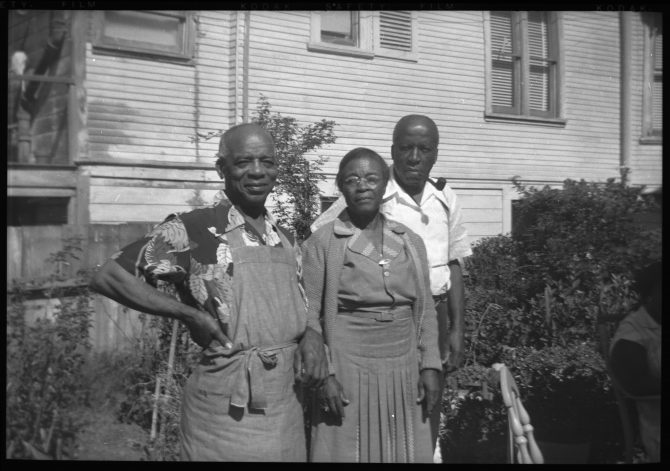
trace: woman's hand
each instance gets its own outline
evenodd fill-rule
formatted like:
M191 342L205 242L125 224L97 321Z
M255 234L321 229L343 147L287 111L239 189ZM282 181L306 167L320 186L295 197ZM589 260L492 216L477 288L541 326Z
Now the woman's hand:
M305 385L309 387L317 387L328 375L328 367L323 339L321 335L312 328L307 327L294 356L294 372L296 379L300 381Z
M442 373L434 369L425 369L421 371L418 386L418 391L417 404L425 400L426 401L425 405L426 413L429 417L432 412L433 408L437 405L441 395L439 375Z
M322 386L320 392L321 405L324 411L332 413L335 417L344 418L344 406L349 404L350 401L345 397L343 389L341 385L334 375L327 377Z

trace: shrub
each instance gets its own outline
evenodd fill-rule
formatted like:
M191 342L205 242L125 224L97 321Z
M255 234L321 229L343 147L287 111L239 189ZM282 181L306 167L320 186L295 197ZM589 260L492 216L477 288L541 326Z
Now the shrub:
M61 459L74 457L76 446L76 435L84 425L74 410L86 399L88 386L83 379L82 370L90 349L89 334L91 312L90 305L90 293L83 287L73 296L71 292L67 297L61 292L54 292L52 297L60 301L52 319L41 318L30 324L26 323L25 286L17 283L9 294L7 326L6 446L8 458Z
M318 182L326 180L321 168L325 160L319 156L309 161L305 155L324 146L335 142L336 138L333 130L335 125L334 121L325 119L303 126L299 125L296 118L270 112L271 106L267 98L261 95L253 121L264 127L272 135L275 145L279 169L275 191L277 198L276 214L278 222L292 228L300 242L309 235L309 227L319 213L320 207Z
M630 280L636 270L661 257L661 228L637 224L637 214L659 210L658 202L641 196L641 190L610 179L604 184L566 180L562 189L528 188L514 181L522 196L515 206L515 224L511 235L501 235L481 240L473 247L473 255L466 260L466 302L465 367L452 378L452 390L445 393L446 398L459 405L445 411L446 423L442 443L446 448L445 460L453 459L455 451L448 441L460 433L470 437L463 446L482 443L485 428L476 420L475 430L463 431L464 417L471 415L495 420L492 405L483 400L464 400L462 391L476 391L483 384L480 379L494 362L504 362L515 377L538 434L544 438L571 437L575 439L598 438L601 449L592 451L592 456L613 461L612 434L621 430L605 364L599 350L597 322L619 321L638 301ZM455 399L454 391L461 391L461 399Z
M136 342L134 359L127 367L123 380L125 387L125 397L119 407L117 416L123 422L136 423L151 433L150 439L145 448L146 458L151 461L175 461L179 459L179 428L182 388L198 360L200 349L191 339L187 329L178 322L174 345L171 347L174 325L173 320L141 314L141 319L145 327ZM170 348L173 348L173 360L170 364Z
M74 279L66 280L61 266L78 258L76 253L81 251L79 238L65 239L63 249L50 255L45 262L57 265L54 273L36 280L23 281L13 280L12 288L8 291L7 324L6 446L7 458L24 459L49 459L74 458L77 434L84 425L75 409L88 397L89 385L85 383L83 371L90 349L89 330L91 323L91 293L80 281L86 277L86 272L79 272ZM42 294L41 299L57 299L52 318L39 318L31 324L26 318L26 299L36 292Z
M309 160L306 155L336 141L336 136L334 132L335 121L323 119L306 125L299 124L296 118L271 111L271 105L266 97L261 94L252 121L264 127L274 139L279 171L274 191L277 205L275 211L279 223L291 229L301 243L309 234L309 227L320 212L319 190L318 184L326 179L321 167L327 160L319 155ZM205 133L198 133L191 138L192 142L222 136L222 130ZM197 195L188 202L193 205L200 204Z

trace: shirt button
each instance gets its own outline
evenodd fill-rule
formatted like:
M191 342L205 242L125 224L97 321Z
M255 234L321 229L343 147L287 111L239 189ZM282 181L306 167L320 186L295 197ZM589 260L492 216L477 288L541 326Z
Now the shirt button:
M390 272L388 271L384 271L383 274L384 276L388 277L390 274Z

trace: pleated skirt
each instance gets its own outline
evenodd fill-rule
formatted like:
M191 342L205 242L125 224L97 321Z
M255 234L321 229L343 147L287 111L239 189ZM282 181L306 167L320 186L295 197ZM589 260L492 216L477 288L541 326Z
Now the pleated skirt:
M425 416L421 404L417 405L419 370L416 336L410 307L392 321L383 322L358 316L354 313L340 314L336 316L333 334L329 344L338 380L343 387L345 396L351 401L345 408L345 417L341 422L314 404L312 419L312 431L310 460L316 462L432 462L432 449L429 419Z

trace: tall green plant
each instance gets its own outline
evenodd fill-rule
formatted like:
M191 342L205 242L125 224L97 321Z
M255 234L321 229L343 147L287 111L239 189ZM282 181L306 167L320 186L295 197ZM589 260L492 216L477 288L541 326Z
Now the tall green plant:
M252 120L265 128L272 136L275 142L276 154L279 165L279 172L275 191L278 204L276 210L279 222L292 228L301 242L309 233L309 227L320 211L319 191L318 183L325 180L322 169L325 159L320 156L308 160L307 154L335 142L334 121L325 119L305 125L300 125L296 118L271 111L271 106L267 98L261 95Z
M256 110L250 120L265 128L274 139L279 170L274 193L277 204L275 211L279 223L292 229L300 242L309 235L309 227L320 212L319 189L319 182L325 181L325 176L322 172L322 166L328 160L318 155L308 159L308 154L336 141L335 129L336 121L323 119L306 125L300 124L296 118L271 111L271 105L266 97L261 93ZM192 142L214 138L223 135L222 130L205 133L198 133L191 138Z
M78 431L85 425L75 410L87 399L90 386L85 383L83 371L91 346L89 336L91 321L91 295L86 287L53 287L53 281L63 281L61 266L57 265L56 274L31 282L14 281L8 297L7 322L6 446L8 458L58 459L75 457ZM27 300L35 290L42 290L48 300L57 300L52 317L39 318L32 322L27 319ZM48 259L53 262L69 263L79 249L77 241L67 239L63 250L53 254Z

